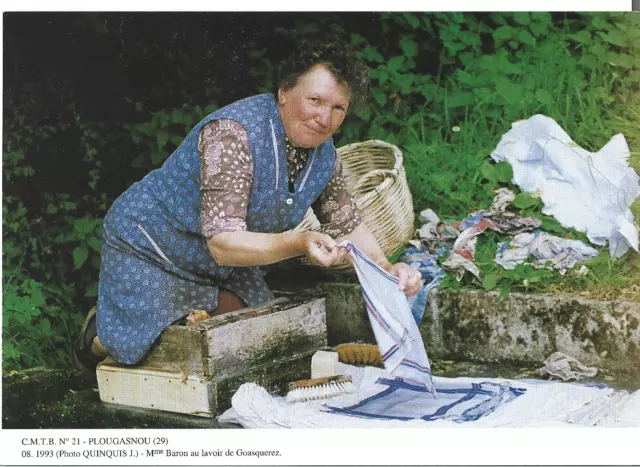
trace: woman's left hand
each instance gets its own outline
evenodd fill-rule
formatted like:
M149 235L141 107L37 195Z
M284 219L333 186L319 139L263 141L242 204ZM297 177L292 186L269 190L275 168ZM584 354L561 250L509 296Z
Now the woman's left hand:
M400 262L393 264L387 268L387 272L393 275L399 279L399 289L404 292L408 296L414 296L419 292L422 286L422 277L420 272L416 269L404 263Z

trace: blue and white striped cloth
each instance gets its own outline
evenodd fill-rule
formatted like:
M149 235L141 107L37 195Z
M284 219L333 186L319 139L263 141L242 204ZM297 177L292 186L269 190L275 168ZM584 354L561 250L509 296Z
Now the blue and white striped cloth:
M397 380L380 379L375 383L387 386L384 390L355 404L342 407L324 405L328 412L372 419L397 420L405 421L419 419L426 421L443 420L458 422L474 421L491 413L508 402L524 394L525 389L513 387L506 381L502 383L484 381L464 383L453 380L438 384L437 389L438 398L434 399L425 389Z
M398 279L381 268L350 242L344 242L339 245L346 248L353 259L353 263L360 282L368 315L387 371L393 377L407 384L417 386L435 395L435 389L432 379L430 366L423 342L406 296L398 287Z

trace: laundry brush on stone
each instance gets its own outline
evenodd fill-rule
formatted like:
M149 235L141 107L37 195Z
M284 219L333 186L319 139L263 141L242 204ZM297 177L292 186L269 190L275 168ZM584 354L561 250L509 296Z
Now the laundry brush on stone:
M286 402L302 402L312 400L329 398L345 394L350 394L355 393L355 388L351 376L345 375L335 375L326 377L316 378L296 381L289 384L289 391L286 397Z

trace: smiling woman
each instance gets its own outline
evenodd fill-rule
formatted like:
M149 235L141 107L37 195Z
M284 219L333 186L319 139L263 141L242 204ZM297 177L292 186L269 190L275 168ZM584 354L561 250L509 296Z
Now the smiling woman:
M403 263L389 264L374 236L367 230L344 183L341 164L331 138L343 121L352 102L361 100L367 87L367 69L348 46L334 42L317 42L301 45L294 55L280 66L277 92L242 99L205 117L189 133L165 164L131 187L114 202L104 220L102 256L97 309L97 337L89 331L96 328L88 324L78 354L93 355L93 363L106 354L124 364L139 363L165 328L196 309L217 315L247 306L255 306L273 298L257 267L301 255L317 265L330 266L346 261L347 252L336 243L348 239L383 268L399 278L399 287L411 296L419 292L421 273ZM322 232L291 232L311 206L322 225Z

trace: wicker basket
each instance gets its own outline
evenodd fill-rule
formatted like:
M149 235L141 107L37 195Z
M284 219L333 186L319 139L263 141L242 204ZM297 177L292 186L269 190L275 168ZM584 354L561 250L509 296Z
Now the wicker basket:
M412 198L407 183L402 153L398 147L380 140L370 140L360 143L355 143L338 148L337 152L343 163L343 174L345 182L366 225L378 241L385 255L390 256L413 237L414 229L414 218ZM320 224L313 212L310 208L301 223L293 230L297 232L312 230L319 230ZM337 266L342 269L348 266Z

